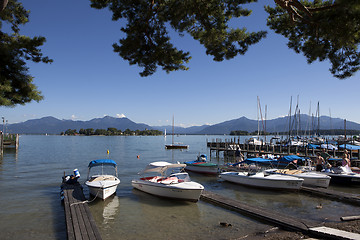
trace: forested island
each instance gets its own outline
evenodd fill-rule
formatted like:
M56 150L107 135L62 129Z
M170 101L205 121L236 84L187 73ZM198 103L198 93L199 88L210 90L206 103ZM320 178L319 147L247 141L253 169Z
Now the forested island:
M103 129L98 129L94 130L93 128L89 128L87 129L81 129L78 131L75 129L69 129L64 132L61 132L61 135L73 135L71 136L78 135L92 136L94 135L115 136L122 136L120 135L129 136L154 136L163 135L163 132L158 130L147 130L149 129L142 130L138 130L132 131L134 130L127 129L124 131L119 130L115 128L108 128L107 130Z

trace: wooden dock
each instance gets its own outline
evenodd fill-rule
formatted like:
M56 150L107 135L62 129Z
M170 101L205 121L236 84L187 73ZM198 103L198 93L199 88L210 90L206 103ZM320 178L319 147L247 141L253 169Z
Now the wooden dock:
M3 155L4 149L5 148L13 148L16 150L18 150L19 144L19 134L5 134L1 132L0 135L0 155Z
M249 216L254 217L259 220L265 221L281 227L288 230L306 232L308 231L309 227L316 227L322 225L315 222L302 220L296 217L289 216L276 212L274 212L264 208L252 206L233 199L227 198L215 193L207 191L204 191L201 196L200 199L204 201L212 203L226 208Z
M319 188L307 187L302 186L300 190L301 192L308 193L312 195L314 194L315 195L340 201L341 201L357 205L360 205L360 194L354 194L341 192L323 188Z
M212 152L215 151L217 157L219 157L220 152L223 152L225 158L231 157L235 157L235 153L238 148L240 148L240 152L244 155L249 156L260 156L268 154L281 156L293 154L302 157L316 158L316 153L321 152L321 149L310 148L303 146L283 146L280 144L268 144L258 145L242 143L238 140L233 139L225 140L217 139L212 141L207 141L207 146L210 150L210 157L211 159ZM328 153L334 157L334 158L338 158L342 156L345 150L339 148L339 150L328 150ZM356 150L349 150L350 158L356 158L360 159L360 151Z
M259 207L252 206L233 199L227 198L215 193L207 191L204 191L201 196L200 199L204 201L209 202L240 213L283 228L284 229L292 231L299 231L312 236L319 237L327 239L360 239L360 234L352 233L331 228L323 227L321 223L302 219L286 215L263 208Z
M64 198L63 201L65 213L66 224L68 240L102 240L101 236L91 213L85 197L83 193L82 186L78 183L76 184L62 184L62 189Z

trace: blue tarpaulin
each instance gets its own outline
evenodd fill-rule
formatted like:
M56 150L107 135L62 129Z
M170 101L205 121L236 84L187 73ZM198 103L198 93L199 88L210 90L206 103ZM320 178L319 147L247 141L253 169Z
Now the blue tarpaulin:
M338 147L343 148L345 148L346 145L346 149L349 150L359 150L360 148L360 146L352 145L348 144L344 145L346 144L343 144Z
M89 168L92 167L96 166L107 165L116 167L117 166L116 162L110 159L101 159L97 160L94 160L90 162L88 166Z
M304 159L296 155L287 155L289 156L284 156L277 160L280 162L292 162L296 160L300 160Z
M312 144L308 144L308 148L314 148L315 149L321 147L318 145Z
M243 163L250 164L254 163L263 164L267 164L267 165L272 163L276 163L277 162L276 160L260 158L261 157L256 157L258 158L247 158L246 160L233 164L233 166L235 166Z

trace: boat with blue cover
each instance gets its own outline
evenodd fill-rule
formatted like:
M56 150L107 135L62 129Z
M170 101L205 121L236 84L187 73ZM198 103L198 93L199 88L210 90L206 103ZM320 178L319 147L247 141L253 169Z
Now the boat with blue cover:
M99 160L94 160L89 163L88 168L88 175L87 180L85 183L88 187L91 195L98 197L104 200L115 193L118 185L121 182L117 176L117 166L116 162L110 159L97 159ZM101 172L97 172L96 174L90 175L90 172L94 170L95 168L97 171L101 170ZM110 168L114 173L112 174L104 173L104 170L108 171Z

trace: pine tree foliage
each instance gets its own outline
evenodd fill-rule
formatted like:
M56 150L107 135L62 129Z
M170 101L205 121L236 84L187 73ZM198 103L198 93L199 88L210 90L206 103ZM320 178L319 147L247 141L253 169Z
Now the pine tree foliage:
M48 63L53 61L47 57L44 57L39 48L45 41L45 37L35 37L31 38L26 36L20 35L20 26L28 22L29 12L23 8L22 4L16 0L2 1L0 3L0 106L7 106L12 107L18 104L23 105L26 103L33 101L39 101L43 99L41 93L33 83L33 77L29 73L26 61L41 62ZM5 24L12 27L7 33L3 29Z
M276 8L266 7L266 10L269 14L267 23L270 28L288 39L288 47L292 49L297 53L301 53L306 57L308 64L317 60L320 61L329 60L331 64L330 72L337 78L342 79L353 76L360 68L360 54L359 50L360 32L360 1L356 0L341 0L331 1L315 0L313 1L300 1L303 8L292 8L296 11L289 14L289 8L285 9L278 5ZM289 1L293 3L298 1Z
M249 32L242 25L235 29L229 26L231 19L249 16L252 12L243 6L258 0L109 0L90 0L92 7L97 9L108 8L112 11L114 21L124 19L128 22L121 30L125 33L125 37L113 45L114 51L132 64L136 64L144 69L140 76L147 76L153 74L159 66L167 72L178 70L187 70L186 64L191 58L190 53L180 50L172 44L168 29L172 28L181 35L188 34L204 46L207 54L213 56L214 61L221 61L231 59L236 56L245 54L249 47L267 36L265 31ZM269 14L267 25L277 33L285 36L288 40L288 47L292 49L297 53L302 53L306 58L308 63L328 60L331 65L330 72L336 77L342 79L352 76L358 71L360 66L359 42L360 0L315 0L311 1L285 0L273 0L277 5L273 8L266 5L265 9Z

